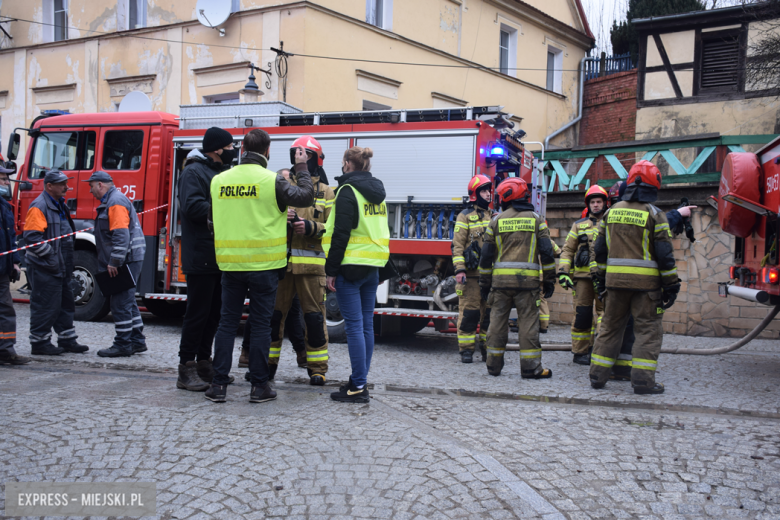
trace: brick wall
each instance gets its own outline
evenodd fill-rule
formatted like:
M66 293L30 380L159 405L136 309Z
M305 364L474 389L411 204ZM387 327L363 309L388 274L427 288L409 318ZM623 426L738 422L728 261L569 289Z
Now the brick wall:
M696 242L691 244L683 234L673 238L674 251L681 284L681 291L674 306L665 313L663 321L664 332L694 336L725 337L743 337L759 323L769 312L769 307L733 297L723 298L718 295L718 282L728 281L728 269L733 259L734 237L722 231L714 208L701 206L694 213L691 220L695 233ZM581 210L571 209L550 209L546 214L552 238L558 245L562 246L573 222L579 219ZM570 324L574 316L571 293L556 285L556 292L550 301L551 319L554 323ZM780 338L780 319L776 319L761 333L760 338L775 339ZM660 206L663 211L670 211L671 207Z

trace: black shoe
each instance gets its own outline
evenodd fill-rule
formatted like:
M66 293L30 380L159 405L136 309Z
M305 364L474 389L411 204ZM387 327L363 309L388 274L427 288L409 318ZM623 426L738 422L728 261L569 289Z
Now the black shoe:
M118 357L129 357L133 355L132 349L126 351L120 350L115 346L112 346L111 348L99 350L97 353L99 357L107 357L111 358Z
M269 364L269 375L268 379L269 381L273 381L278 368L278 364Z
M459 353L461 357L461 362L469 364L473 362L473 352L471 351L463 351Z
M30 363L31 359L28 357L20 356L15 354L13 355L0 355L0 364L19 365L24 365Z
M324 375L320 374L313 374L310 378L310 385L315 386L324 386L326 379Z
M537 373L536 372L522 373L521 371L521 377L524 379L544 379L552 377L552 373L551 369L542 369L542 371Z
M498 377L501 373L501 369L493 369L490 367L488 367L488 374L492 376Z
M540 328L540 333L544 334L548 333L548 329L546 328Z
M244 379L247 381L251 381L251 376L249 371L248 370L245 374Z
M197 371L197 363L194 361L190 361L185 364L178 364L178 379L176 384L177 388L192 391L205 391L210 387L209 383L202 380Z
M146 352L148 349L146 345L147 344L137 344L132 346L132 350L133 354L136 354Z
M634 393L642 395L655 395L664 393L664 388L663 384L659 383L654 383L653 386L645 385L633 385Z
M31 347L31 355L59 355L63 353L64 349L60 347L54 345L50 343L43 344L36 344Z
M274 400L278 397L276 391L271 388L270 384L266 382L264 385L258 386L253 386L251 390L250 395L249 401L252 403L260 403Z
M592 389L602 389L606 386L606 382L602 382L597 379L595 379L591 377L590 381Z
M221 403L226 401L226 385L218 385L212 384L209 389L205 391L204 397L209 400L214 402Z
M589 352L584 354L573 354L573 363L581 365L586 366L590 365L591 361L591 356Z
M211 358L196 361L197 369L197 373L200 379L208 383L212 383L214 377L214 373L213 366Z
M338 392L331 393L331 399L338 402L359 403L369 403L370 397L366 384L362 389L358 389L352 382L351 377L348 383L340 387Z
M60 344L60 348L64 349L65 352L78 353L84 353L88 351L89 347L85 345L80 344L76 342L74 342L67 344Z

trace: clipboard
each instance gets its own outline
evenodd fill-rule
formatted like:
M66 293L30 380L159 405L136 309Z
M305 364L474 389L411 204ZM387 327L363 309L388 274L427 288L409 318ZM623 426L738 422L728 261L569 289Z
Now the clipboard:
M110 296L118 294L132 288L136 287L136 282L127 264L118 268L118 274L114 277L110 277L108 271L98 272L95 276L96 281L101 291L104 296Z

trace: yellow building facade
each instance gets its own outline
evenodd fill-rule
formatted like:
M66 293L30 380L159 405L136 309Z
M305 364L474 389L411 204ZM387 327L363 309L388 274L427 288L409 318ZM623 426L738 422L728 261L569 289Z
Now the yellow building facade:
M333 0L303 1L223 0L233 12L217 30L199 22L197 0L32 0L0 3L1 26L7 34L0 35L0 134L4 142L14 127L25 127L47 110L63 110L76 113L113 111L128 92L142 91L151 99L153 109L178 114L180 105L238 101L249 74L249 62L273 72L256 74L262 101L285 101L307 112L346 111L388 108L427 108L445 106L503 105L534 141L540 141L576 116L578 107L579 65L594 41L578 0ZM281 81L275 69L276 51L283 44L288 57L286 78ZM571 130L553 141L562 146L576 142Z

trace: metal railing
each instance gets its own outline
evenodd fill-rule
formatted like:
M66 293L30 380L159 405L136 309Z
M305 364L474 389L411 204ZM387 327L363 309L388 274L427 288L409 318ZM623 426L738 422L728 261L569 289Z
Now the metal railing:
M585 76L585 80L589 80L595 78L632 70L636 67L632 61L630 53L608 57L605 52L602 52L600 60L586 62Z

